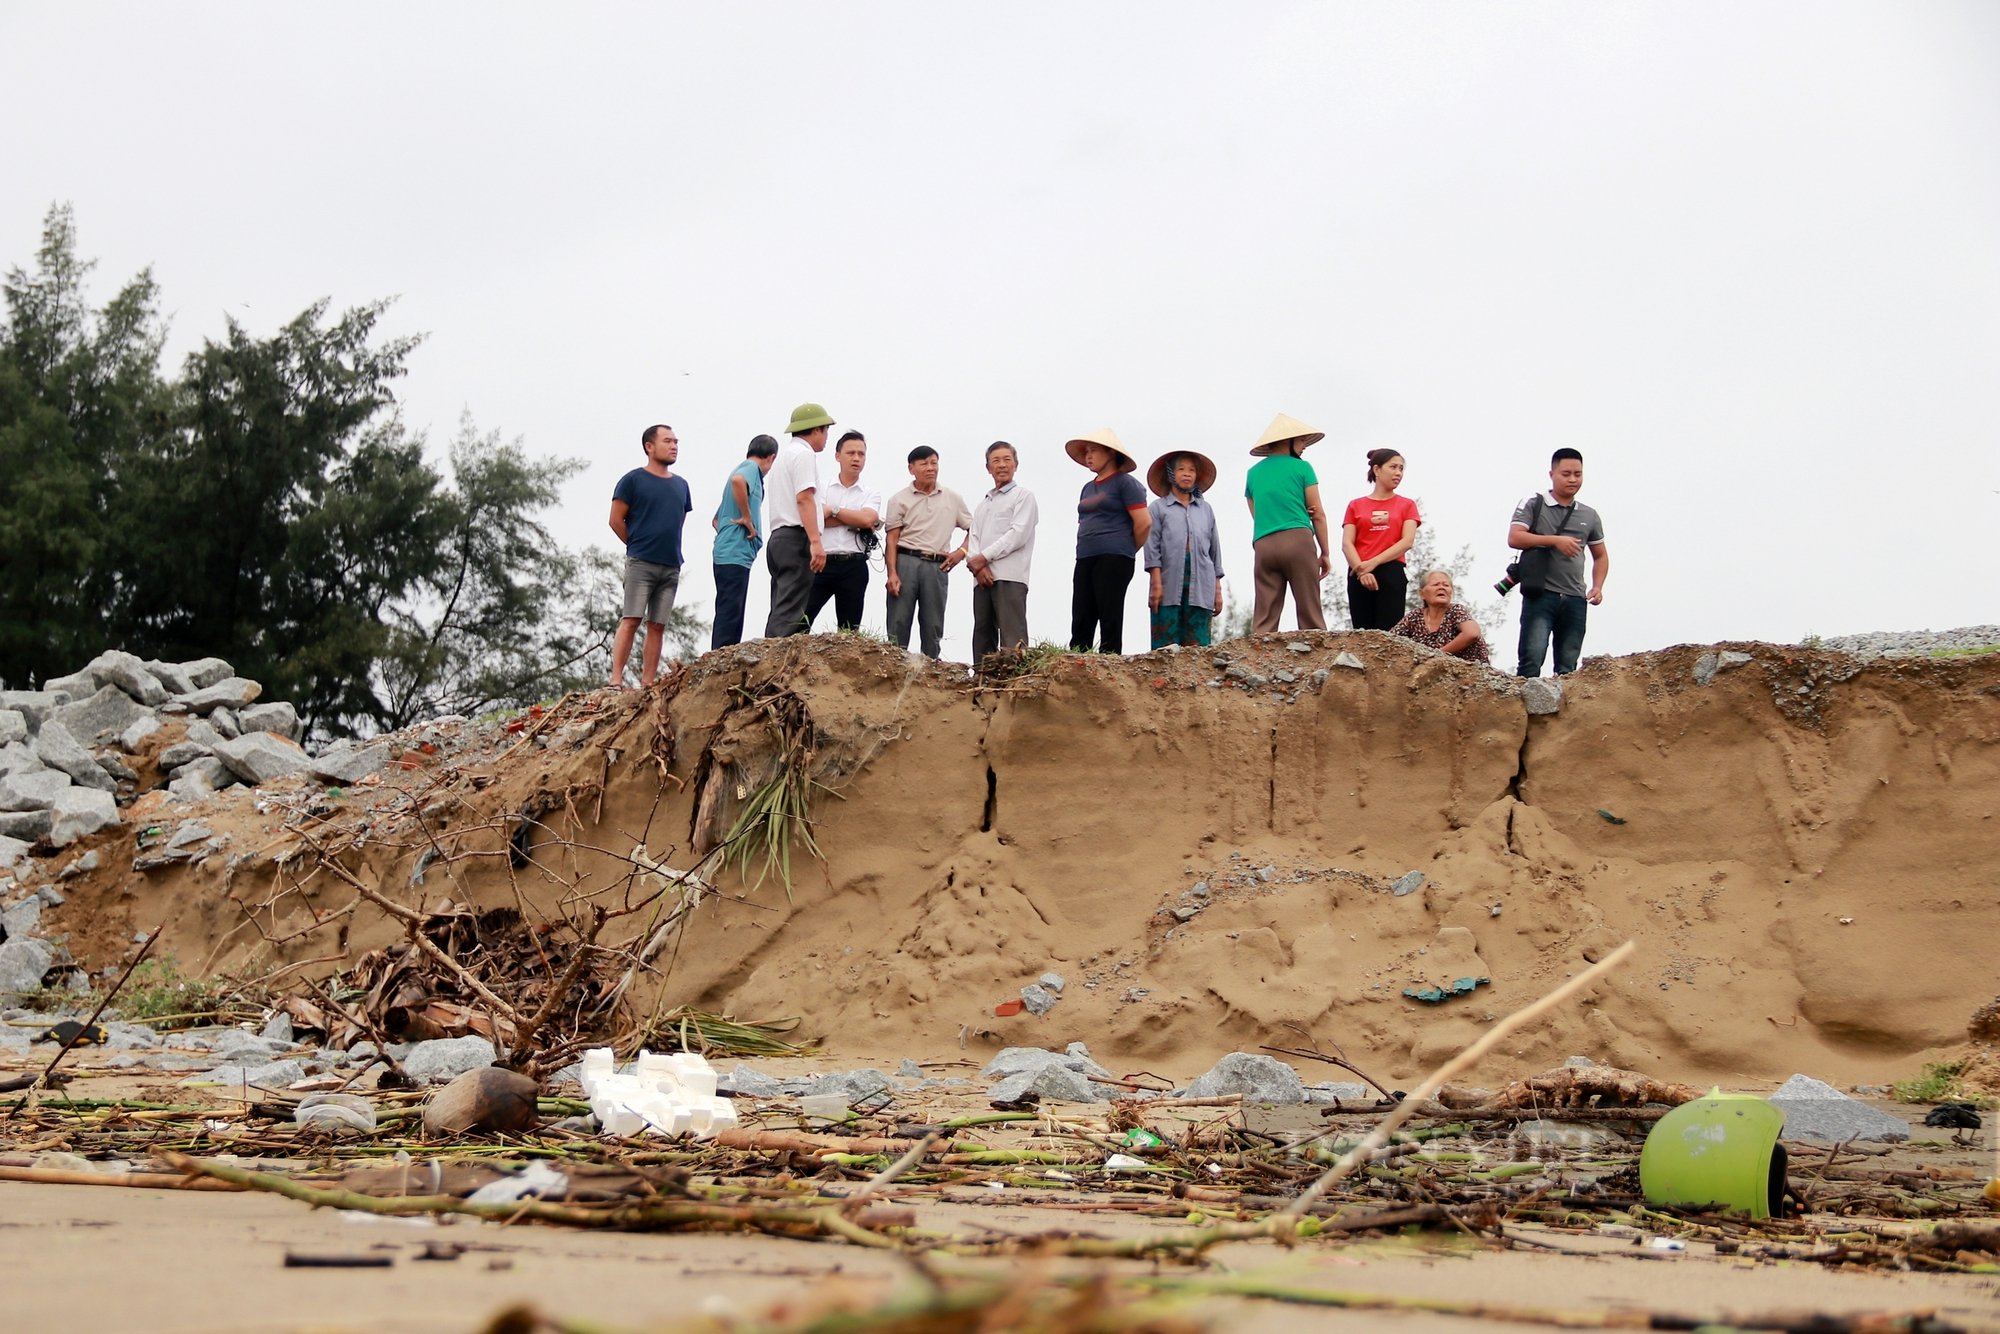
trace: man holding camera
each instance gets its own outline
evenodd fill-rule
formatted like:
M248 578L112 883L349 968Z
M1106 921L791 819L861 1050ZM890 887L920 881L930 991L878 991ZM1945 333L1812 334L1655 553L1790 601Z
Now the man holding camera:
M1589 606L1600 604L1610 562L1598 511L1577 501L1583 478L1582 456L1576 449L1562 448L1552 454L1549 491L1526 498L1513 512L1508 538L1509 547L1522 553L1508 574L1520 584L1523 600L1518 655L1518 675L1539 677L1553 637L1556 675L1568 674L1578 666ZM1583 552L1587 546L1592 559L1589 586L1585 586Z

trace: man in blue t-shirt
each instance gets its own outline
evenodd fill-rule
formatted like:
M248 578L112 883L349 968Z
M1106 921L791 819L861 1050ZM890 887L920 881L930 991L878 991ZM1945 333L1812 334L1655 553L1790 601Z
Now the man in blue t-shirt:
M678 439L671 426L655 424L641 435L646 464L625 474L616 485L608 524L626 548L622 616L614 641L610 685L622 687L633 640L641 619L647 626L641 669L641 688L651 687L657 673L665 626L673 611L682 561L682 534L685 520L692 507L688 484L669 470L678 457Z
M719 648L741 643L749 577L758 551L762 544L762 506L765 476L775 461L779 446L772 436L760 433L750 441L745 460L732 471L712 520L715 535L712 558L717 593L710 648Z

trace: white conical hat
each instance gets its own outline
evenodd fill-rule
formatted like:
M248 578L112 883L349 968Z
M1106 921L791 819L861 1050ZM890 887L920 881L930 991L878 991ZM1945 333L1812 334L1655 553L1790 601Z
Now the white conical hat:
M1118 471L1126 473L1136 471L1138 464L1110 427L1106 427L1071 439L1066 442L1065 448L1070 457L1079 464L1083 463L1083 446L1090 444L1095 444L1111 451L1120 460Z
M1292 441L1301 450L1324 439L1325 434L1286 414L1280 413L1274 419L1261 438L1249 451L1253 456L1264 457L1276 452L1280 446Z

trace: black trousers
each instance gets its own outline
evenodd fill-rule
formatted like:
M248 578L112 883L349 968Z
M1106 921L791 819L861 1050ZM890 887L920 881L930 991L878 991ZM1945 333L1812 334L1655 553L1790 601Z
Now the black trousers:
M868 558L859 554L830 554L822 571L814 575L805 615L809 626L829 600L834 601L837 629L854 629L859 627L869 578Z
M749 565L713 563L713 571L717 590L711 642L711 649L733 645L742 642L746 601L751 569Z
M1076 561L1073 584L1071 647L1073 651L1086 652L1097 646L1105 654L1121 654L1125 595L1135 570L1135 557L1100 555L1080 558Z
M1400 562L1390 562L1376 568L1373 572L1379 588L1372 591L1362 586L1354 573L1350 570L1347 577L1347 591L1352 627L1356 629L1391 630L1406 615L1407 573L1405 565Z
M814 579L810 566L810 544L800 525L786 525L773 528L767 540L765 558L770 577L770 605L764 637L774 638L810 632L809 620L805 610Z

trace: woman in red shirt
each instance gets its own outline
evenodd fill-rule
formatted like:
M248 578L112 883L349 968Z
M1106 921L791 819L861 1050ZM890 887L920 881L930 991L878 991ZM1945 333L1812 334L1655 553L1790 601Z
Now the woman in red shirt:
M1403 478L1405 463L1399 452L1384 448L1367 453L1368 479L1374 485L1368 495L1349 502L1343 522L1343 551L1348 568L1347 591L1352 628L1391 631L1406 613L1407 577L1402 557L1412 545L1421 519L1415 502L1395 494Z

